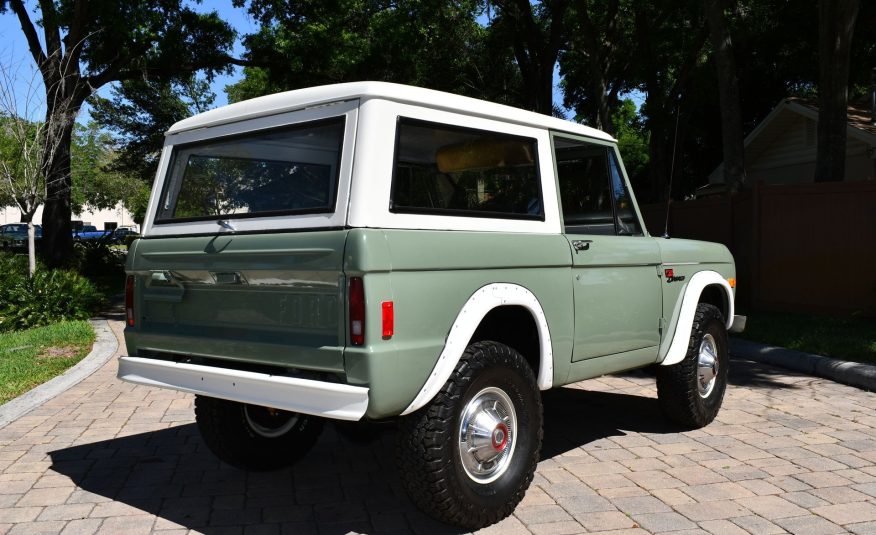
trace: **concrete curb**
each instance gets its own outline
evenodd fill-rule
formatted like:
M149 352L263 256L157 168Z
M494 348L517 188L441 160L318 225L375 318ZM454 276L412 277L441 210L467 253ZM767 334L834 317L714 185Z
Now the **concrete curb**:
M108 324L107 320L99 319L89 320L97 336L91 352L78 363L62 374L0 406L0 430L21 416L77 384L102 367L118 349L118 341Z
M876 391L876 366L840 360L802 352L780 347L775 347L736 338L730 338L730 351L731 355L767 364L778 366L807 374L832 380L844 384L857 387L869 391Z

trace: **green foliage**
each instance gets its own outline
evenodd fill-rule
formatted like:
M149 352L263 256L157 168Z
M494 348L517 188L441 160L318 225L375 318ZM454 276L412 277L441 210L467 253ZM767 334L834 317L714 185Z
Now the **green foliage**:
M101 296L90 281L74 271L58 270L48 270L39 265L32 278L27 275L27 257L0 254L0 272L4 273L0 280L0 332L16 330L51 324L62 320L86 319L92 315L101 302Z
M641 117L638 113L634 102L629 99L624 99L614 113L612 117L614 126L615 136L618 140L618 145L628 176L635 182L645 176L650 157L649 150L649 142L650 134L647 130Z
M40 168L41 152L44 146L45 132L44 124L15 115L18 110L1 110L0 115L0 207L17 207L22 213L22 219L26 221L30 219L37 208L45 200L45 179ZM11 106L12 102L2 102L0 109Z
M71 165L72 191L71 199L75 210L80 211L86 206L101 209L112 209L119 201L133 213L141 211L145 214L144 198L148 198L149 186L128 170L117 164L120 156L114 149L111 136L106 132L101 130L99 124L93 121L85 125L77 124L72 143Z
M0 334L0 405L40 384L58 375L81 360L89 352L96 335L87 321L65 321L46 326L16 332Z
M167 80L141 79L124 81L112 90L110 99L94 95L89 102L92 107L91 115L102 128L112 133L115 140L116 157L109 166L109 169L137 177L143 184L150 184L154 178L165 133L174 123L209 109L216 98L206 81L192 76Z
M123 252L112 247L107 239L98 239L94 240L82 240L74 242L74 253L69 267L78 273L92 280L103 277L120 279L124 277L125 256Z
M471 0L449 3L437 0L403 0L399 2L381 3L364 0L340 0L336 2L309 0L290 4L269 0L255 0L248 4L248 12L263 24L260 31L245 37L246 57L258 66L245 68L245 80L227 88L230 100L236 101L285 90L334 83L364 80L382 80L432 88L502 102L519 102L519 77L513 64L510 46L489 41L489 31L476 21L481 9L478 2ZM237 7L243 6L243 0L234 0Z

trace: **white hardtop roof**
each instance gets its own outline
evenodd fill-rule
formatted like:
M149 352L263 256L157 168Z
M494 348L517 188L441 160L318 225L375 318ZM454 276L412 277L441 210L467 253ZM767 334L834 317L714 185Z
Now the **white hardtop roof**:
M448 111L535 127L552 129L594 138L613 141L612 137L602 131L576 123L533 112L468 97L417 87L384 82L366 81L321 86L268 95L210 110L174 124L166 134L171 135L185 131L282 113L346 100L375 98Z

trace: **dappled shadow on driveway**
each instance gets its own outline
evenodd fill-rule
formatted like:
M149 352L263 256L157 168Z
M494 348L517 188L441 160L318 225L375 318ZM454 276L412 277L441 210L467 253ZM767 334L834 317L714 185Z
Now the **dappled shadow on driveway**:
M51 451L52 470L68 477L83 489L157 516L156 530L161 526L187 528L210 534L261 528L293 533L372 533L402 530L420 533L459 533L427 517L411 504L401 487L394 462L395 426L386 424L360 428L329 425L315 448L297 466L273 472L260 473L237 470L219 462L205 447L194 423L165 429ZM630 432L670 433L678 430L660 416L655 398L563 388L545 394L545 435L541 458L546 459L597 440Z

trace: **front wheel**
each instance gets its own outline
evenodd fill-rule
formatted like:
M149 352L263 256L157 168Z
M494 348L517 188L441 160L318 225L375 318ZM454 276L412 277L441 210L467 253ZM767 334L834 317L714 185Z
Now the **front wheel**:
M727 384L729 361L727 334L723 316L715 306L701 302L697 307L690 337L688 351L684 359L677 364L666 366L658 366L657 373L658 400L662 410L670 419L686 427L701 428L712 422L720 409Z
M477 529L494 523L511 514L532 481L542 441L542 403L533 372L524 358L514 349L495 342L478 342L468 347L444 387L428 405L403 419L400 424L398 457L402 482L412 500L421 510L442 521L468 529Z
M195 400L195 412L197 425L208 448L221 460L238 468L257 471L274 470L290 465L302 457L312 448L322 430L323 422L321 418L303 414L198 395Z

